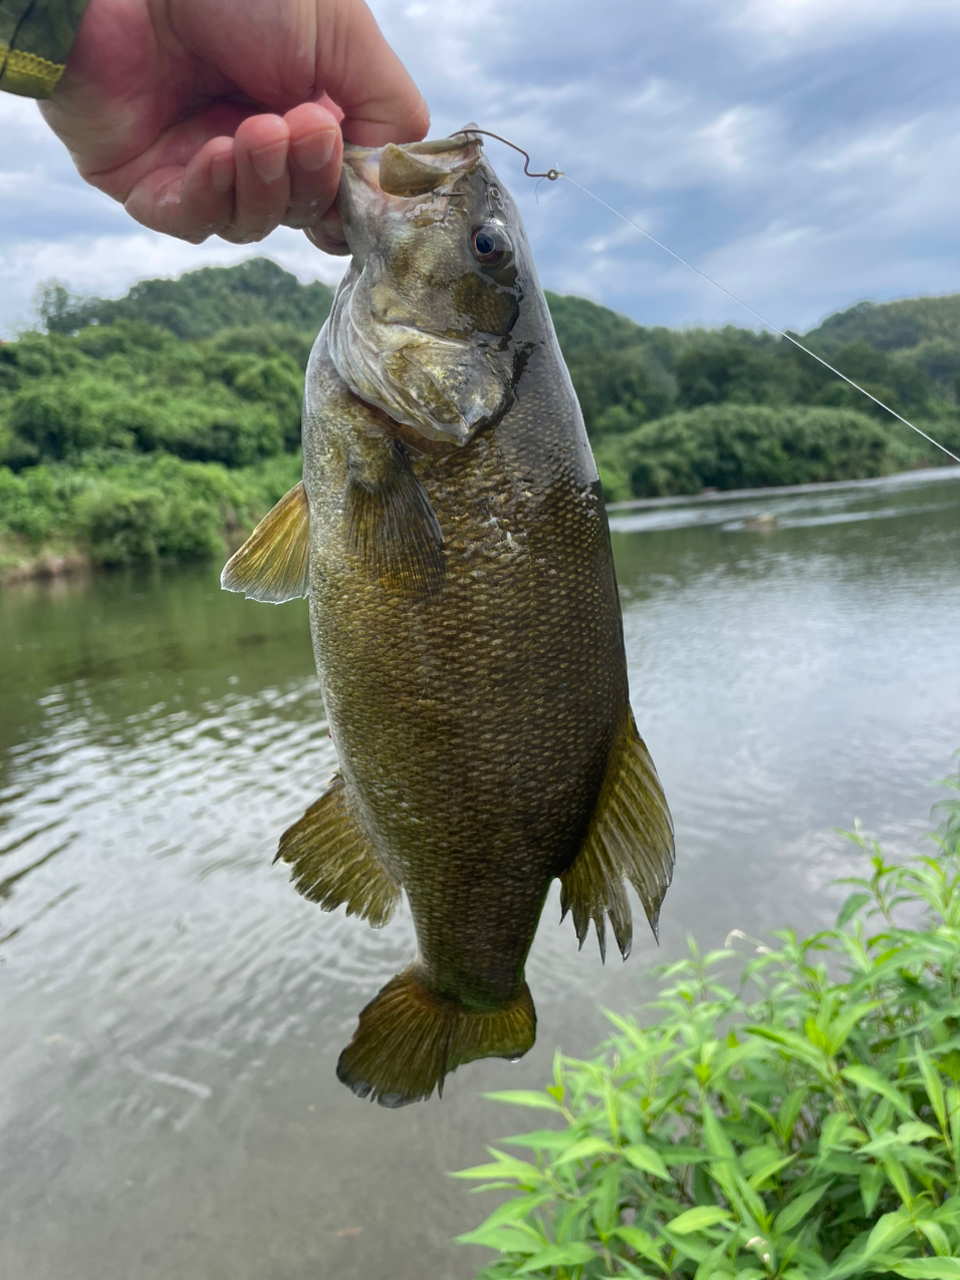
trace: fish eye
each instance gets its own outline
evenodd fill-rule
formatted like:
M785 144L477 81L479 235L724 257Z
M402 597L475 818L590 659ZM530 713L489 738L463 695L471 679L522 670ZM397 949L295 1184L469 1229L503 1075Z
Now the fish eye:
M508 253L509 247L505 238L495 226L489 225L478 228L473 233L471 239L471 248L473 255L479 263L486 266L499 265Z

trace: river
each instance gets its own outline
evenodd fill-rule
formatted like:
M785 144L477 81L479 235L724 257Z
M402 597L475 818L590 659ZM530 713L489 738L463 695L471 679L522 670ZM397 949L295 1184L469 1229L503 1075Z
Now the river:
M474 1063L449 1078L443 1099L392 1112L358 1101L335 1080L334 1065L362 1006L412 955L409 912L379 932L300 900L272 856L279 833L318 795L335 765L311 660L305 605L261 606L218 591L216 566L23 585L0 596L0 1275L22 1280L302 1280L331 1277L467 1280L487 1253L452 1245L486 1210L445 1172L485 1160L484 1145L523 1126L526 1116L481 1098L483 1090L537 1085L545 1079L556 1047L584 1056L605 1033L599 1007L634 1008L650 966L683 952L688 934L714 947L735 927L755 936L787 923L805 929L829 922L843 893L829 882L863 865L838 830L859 820L894 853L919 848L960 736L960 468L852 488L612 513L635 712L660 771L677 822L678 870L663 911L660 951L640 923L631 960L601 966L592 937L578 955L570 920L558 927L558 895L550 898L527 969L539 1016L538 1046L520 1063Z

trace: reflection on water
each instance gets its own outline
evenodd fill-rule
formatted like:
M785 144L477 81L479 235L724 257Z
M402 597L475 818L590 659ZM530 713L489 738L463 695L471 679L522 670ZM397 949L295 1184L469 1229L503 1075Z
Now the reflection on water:
M335 763L312 668L305 608L258 606L220 592L213 568L8 589L0 606L0 1199L0 1273L28 1280L198 1276L236 1280L314 1276L469 1277L476 1257L448 1243L483 1213L443 1171L480 1160L483 1145L517 1123L477 1093L542 1080L555 1046L586 1054L604 1031L596 1003L627 1008L658 952L641 938L629 965L600 967L592 940L578 956L570 922L558 929L556 895L548 906L527 972L541 1019L537 1048L519 1064L477 1063L449 1079L443 1101L392 1113L357 1102L336 1082L332 1067L362 1005L411 955L412 929L404 916L379 933L301 901L271 859L278 834L321 790ZM827 881L850 867L853 854L834 830L859 817L894 849L917 843L960 733L960 480L911 478L868 488L616 513L613 523L635 707L678 821L678 875L664 908L662 957L679 952L689 931L714 946L735 926L754 934L788 921L804 927L828 920L837 898Z

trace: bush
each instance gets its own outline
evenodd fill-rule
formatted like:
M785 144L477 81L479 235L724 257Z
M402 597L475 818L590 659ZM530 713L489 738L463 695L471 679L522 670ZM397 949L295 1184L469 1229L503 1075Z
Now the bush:
M166 559L193 560L224 554L225 548L224 532L239 520L246 524L250 507L258 518L264 505L257 494L220 466L187 463L166 455L154 459L140 459L105 467L101 472L86 473L87 486L76 501L72 515L75 536L87 547L94 564L121 565L145 560Z
M697 493L704 488L731 489L788 485L879 476L902 469L922 455L923 447L901 439L890 427L852 410L798 406L783 408L726 404L705 406L645 423L628 434L602 439L595 453L608 500Z
M224 555L228 540L234 544L300 477L302 466L299 456L281 455L254 468L230 471L218 464L189 462L167 455L132 456L124 452L104 450L87 456L83 468L60 465L32 467L18 474L0 466L0 534L10 533L34 551L50 545L72 545L88 553L93 563L113 565L158 559L194 559Z
M7 467L0 467L0 531L6 530L22 538L32 547L37 547L57 532L64 532L69 536L70 513L76 496L83 488L84 481L76 473L65 468L51 468L40 466L29 469L21 475L14 475Z
M84 450L103 442L99 425L83 398L67 387L55 383L42 388L18 391L13 399L10 412L10 425L14 435L27 447L25 453L39 459L58 461L75 457Z
M938 853L895 866L857 832L851 838L870 854L871 874L853 880L835 928L800 940L789 930L748 958L727 949L664 967L649 1026L609 1014L617 1030L598 1058L584 1062L557 1056L553 1083L542 1092L514 1091L494 1098L547 1111L555 1126L503 1140L533 1153L529 1162L494 1149L492 1163L460 1174L514 1193L476 1230L460 1239L498 1249L500 1258L481 1272L483 1280L525 1276L591 1280L610 1277L689 1277L696 1280L837 1280L874 1274L942 1280L960 1273L960 803L950 806L936 839Z

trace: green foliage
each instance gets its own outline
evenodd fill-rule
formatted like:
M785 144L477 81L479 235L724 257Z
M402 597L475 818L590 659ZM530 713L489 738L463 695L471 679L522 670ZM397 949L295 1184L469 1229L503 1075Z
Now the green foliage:
M734 489L797 484L878 476L908 467L919 452L882 423L855 411L807 407L780 408L728 404L708 405L641 424L630 431L597 443L596 454L607 500L696 493L705 488Z
M37 466L17 476L8 469L0 466L0 530L15 535L32 548L39 547L61 529L68 537L71 523L70 516L75 500L84 487L82 478L68 468Z
M909 350L928 340L945 339L955 350L960 344L960 293L933 297L905 299L883 304L864 301L832 315L808 333L807 338L816 343L818 351L833 352L850 343L862 342L882 352Z
M608 496L618 499L663 492L695 492L688 475L697 468L687 453L692 441L680 447L688 482L671 489L677 459L656 466L656 483L630 483L632 464L623 454L625 438L646 422L673 418L680 411L723 405L828 408L874 417L889 433L899 465L939 463L944 456L926 445L920 445L888 413L787 340L730 326L717 330L644 328L584 300L547 294L556 330L582 407L588 432L603 454L598 460ZM948 446L960 436L960 420L955 405L955 384L960 374L960 327L954 339L939 334L933 345L905 352L881 350L865 341L857 330L841 330L841 340L829 345L829 357L838 369L897 412L925 425ZM838 478L850 473L844 445L833 460L829 441L825 441L827 462ZM782 484L778 466L760 465L763 484ZM870 468L859 475L879 474Z
M86 453L104 448L170 453L187 460L220 462L232 468L298 448L303 375L297 360L303 353L292 341L293 355L281 345L285 331L274 329L245 343L235 336L230 342L186 343L136 320L84 329L74 337L29 335L0 349L0 461L17 470L40 463L69 461L81 466Z
M212 337L224 329L280 324L315 335L328 315L333 295L329 286L316 282L302 286L296 277L266 258L253 258L230 268L208 267L187 273L175 280L155 279L140 282L119 300L74 297L57 281L48 281L39 288L34 304L49 333L72 334L89 325L110 325L119 320L145 322L189 341Z
M263 258L228 269L204 269L173 280L144 281L119 300L77 299L54 281L40 289L36 303L48 329L0 346L0 537L5 568L54 550L77 549L99 564L123 564L160 558L183 559L220 555L300 478L299 445L303 372L316 331L329 312L332 290L321 284L305 285Z
M616 1032L597 1058L585 1062L557 1056L553 1082L543 1090L492 1095L503 1102L546 1111L547 1126L503 1140L528 1158L493 1149L491 1162L460 1175L510 1194L479 1228L460 1238L499 1252L480 1280L551 1276L557 1280L607 1280L611 1277L670 1277L674 1280L840 1280L871 1275L947 1280L960 1272L960 796L946 808L933 855L895 864L857 831L850 836L869 858L869 873L843 882L851 888L834 928L802 939L784 930L769 947L751 943L752 956L725 949L660 969L660 992L648 1009L650 1025L610 1014Z
M907 299L879 305L869 302L861 302L843 312L831 316L806 336L816 350L830 357L847 344L864 344L875 350L896 356L900 364L911 364L935 385L939 393L952 401L956 401L956 381L960 373L960 294L936 297Z
M220 465L184 461L168 455L130 457L116 451L89 458L84 468L45 464L16 473L0 467L0 533L19 539L27 550L37 550L48 544L72 546L85 550L94 564L116 565L163 559L189 560L225 554L227 541L248 530L300 477L301 462L298 455L283 455L257 468L230 471Z
M265 258L226 268L204 268L171 280L143 280L120 299L76 298L55 280L39 288L36 303L46 329L0 345L0 463L24 481L0 480L0 529L35 551L51 538L67 546L76 538L102 562L210 552L233 534L234 500L221 494L189 499L178 492L189 470L164 471L164 458L237 470L271 468L275 458L284 475L299 447L303 375L315 334L328 313L333 292L325 284L302 284ZM943 458L815 361L777 337L729 326L718 330L646 328L584 299L547 294L552 316L596 453L608 500L697 492L703 488L749 487L871 476ZM909 316L940 315L936 324L898 328L899 337L916 343L908 352L869 343L883 308L854 309L856 324L828 321L836 365L896 409L915 418L954 451L960 449L960 414L954 402L960 367L960 319L953 332L949 298L894 305ZM258 503L246 499L244 523ZM78 472L76 493L65 477Z

